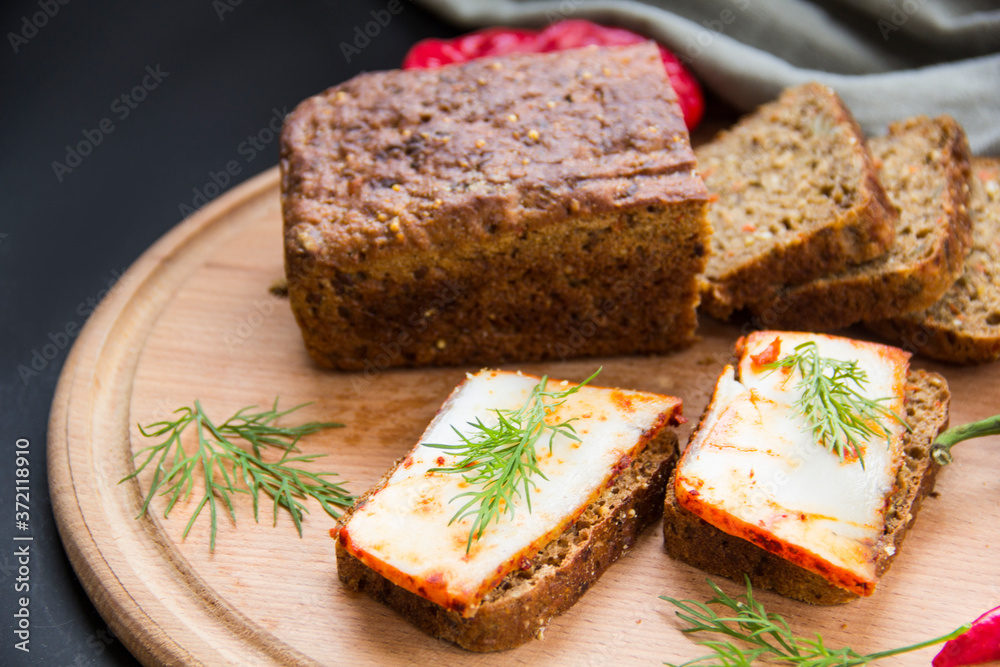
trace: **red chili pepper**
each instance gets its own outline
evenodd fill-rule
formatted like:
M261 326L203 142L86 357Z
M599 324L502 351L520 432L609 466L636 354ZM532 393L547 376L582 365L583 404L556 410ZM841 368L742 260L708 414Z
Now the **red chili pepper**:
M504 28L490 28L450 40L434 39L426 39L415 44L405 56L402 65L403 69L435 68L450 64L466 62L480 57L504 55L512 53L535 52L537 33L533 31Z
M542 53L592 45L617 46L647 41L646 37L625 29L605 26L579 19L571 19L553 24L541 31L505 28L489 28L448 40L436 39L422 40L413 46L403 60L402 69L433 68L470 61L477 58L523 52ZM677 95L688 130L694 130L704 114L704 97L700 86L691 72L668 49L658 46L668 76Z
M648 41L648 38L628 30L600 25L586 20L576 19L571 19L558 22L547 27L538 34L539 52L548 52L594 45L603 46L616 46L633 44Z
M942 649L935 657L932 663L933 667L963 667L982 664L991 661L1000 660L1000 607L997 607L976 619L967 632L945 643Z

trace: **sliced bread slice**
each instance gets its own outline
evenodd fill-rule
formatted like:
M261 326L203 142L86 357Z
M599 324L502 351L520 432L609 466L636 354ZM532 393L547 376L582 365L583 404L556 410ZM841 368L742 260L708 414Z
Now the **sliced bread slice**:
M724 532L680 506L674 493L674 475L667 486L664 519L665 548L670 556L713 574L741 581L746 574L755 588L766 588L788 597L820 605L838 604L857 598L857 594L831 584L825 578L743 539ZM939 433L947 428L950 394L946 381L940 375L922 370L911 370L907 378L905 410L907 421L913 430L904 434L903 449L905 457L897 475L896 489L891 497L884 530L886 547L879 550L875 570L879 578L887 571L903 543L924 498L932 492L940 466L931 457L930 448Z
M963 271L965 257L971 244L971 224L968 213L969 148L964 131L951 117L943 116L934 119L919 117L891 125L888 136L871 139L870 144L873 156L880 162L880 178L894 204L900 209L894 246L886 255L802 285L790 287L749 306L752 313L769 327L816 331L837 329L874 317L893 317L927 308L942 297Z
M551 618L567 610L615 560L635 544L641 531L661 515L665 490L678 439L668 426L681 420L681 399L644 392L576 385L559 393L545 392L544 379L512 372L482 371L468 376L447 399L419 441L374 488L362 496L340 520L336 546L339 578L350 588L367 593L392 607L423 631L476 652L510 649L539 634ZM552 432L540 436L535 456L520 445L519 429L542 410ZM523 476L492 475L488 465L507 470L519 460ZM499 513L484 524L478 522L481 501ZM553 386L568 387L568 383L553 380ZM564 425L573 422L574 435Z
M447 609L401 587L371 569L351 554L338 542L336 550L338 577L350 589L363 592L394 609L422 631L475 652L489 652L510 649L539 636L552 618L568 610L615 561L635 545L642 531L662 515L666 483L674 463L677 446L676 433L667 427L661 431L584 512L581 516L528 562L506 575L480 605L474 616L466 618L456 611ZM370 497L370 490L339 520L342 526L349 521L354 510ZM380 488L394 471L394 467L373 489Z
M1000 158L973 158L969 210L973 230L972 247L966 259L964 272L944 296L927 310L898 317L865 323L868 328L912 352L955 363L982 363L1000 358Z
M879 182L863 136L852 115L832 89L814 82L788 89L775 101L764 105L713 140L696 149L699 170L714 201L708 212L713 229L712 250L702 284L702 308L716 317L722 318L782 286L799 284L886 253L893 241L896 214Z

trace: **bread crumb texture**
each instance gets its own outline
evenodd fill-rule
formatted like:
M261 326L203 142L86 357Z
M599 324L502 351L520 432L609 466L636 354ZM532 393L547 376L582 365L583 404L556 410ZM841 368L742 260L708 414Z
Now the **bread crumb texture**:
M926 310L891 319L869 322L867 327L897 344L915 353L954 363L981 363L1000 359L1000 160L993 158L973 158L971 166L969 213L972 225L972 246L966 258L964 271L942 298Z
M892 244L895 213L876 177L876 170L858 124L833 90L815 82L787 89L776 101L766 104L697 150L698 164L712 199L709 215L714 232L703 297L707 311L722 318L781 287L801 283L884 253Z
M917 117L890 126L888 135L870 140L872 153L881 164L879 176L892 202L899 210L894 243L888 252L877 258L822 277L809 283L784 290L774 297L751 304L750 309L757 316L770 322L770 326L807 331L820 331L842 328L869 318L875 313L889 318L927 308L940 299L962 273L967 252L971 244L971 224L968 212L969 196L970 154L964 131L951 117L942 116L937 118Z

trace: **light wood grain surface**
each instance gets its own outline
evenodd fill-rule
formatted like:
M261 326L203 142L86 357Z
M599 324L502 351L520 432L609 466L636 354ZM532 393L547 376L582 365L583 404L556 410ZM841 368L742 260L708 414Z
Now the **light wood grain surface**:
M362 492L412 446L444 398L470 367L347 374L319 370L309 362L287 302L267 290L283 273L277 168L232 191L174 229L138 260L88 322L63 370L52 412L49 443L50 479L56 516L68 554L89 595L126 646L146 664L414 664L658 664L689 659L705 652L679 631L671 606L657 596L707 598L705 574L665 556L660 526L653 527L569 612L550 623L543 640L500 654L471 654L426 636L381 604L343 589L336 577L331 518L313 503L300 540L287 513L273 527L268 513L255 525L248 496L237 498L237 525L221 519L215 553L209 552L207 522L200 522L185 540L181 536L193 503L179 505L166 521L158 501L155 516L135 520L150 475L119 485L132 468L131 455L145 444L135 425L163 418L172 410L199 398L210 415L224 417L249 404L267 405L279 394L284 406L313 401L297 418L343 421L348 427L312 435L300 443L305 452L328 454L314 468L338 471L354 493ZM897 561L873 597L830 609L814 607L763 593L759 597L803 634L821 631L830 646L848 644L863 652L885 649L945 633L1000 602L1000 444L995 437L958 445L955 463L940 476L937 497L929 498ZM687 417L696 420L741 328L703 320L700 343L680 354L507 366L579 381L602 363L601 384L672 394L683 398ZM944 373L953 389L952 423L967 422L1000 411L997 364L963 369L917 360L914 364ZM883 664L928 664L934 649ZM679 429L684 443L691 424ZM740 587L720 581L732 593Z

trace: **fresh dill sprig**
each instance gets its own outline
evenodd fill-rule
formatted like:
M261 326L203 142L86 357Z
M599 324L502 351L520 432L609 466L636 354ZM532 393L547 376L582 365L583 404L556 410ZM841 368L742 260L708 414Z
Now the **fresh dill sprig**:
M794 347L794 353L761 368L768 369L791 368L799 371L801 378L795 388L801 393L793 405L804 416L809 427L820 444L843 460L850 453L854 454L864 468L862 449L863 442L873 436L885 437L887 443L891 442L891 431L882 424L882 418L894 419L909 430L905 419L880 403L892 398L870 399L861 392L868 381L866 372L860 368L856 360L841 360L820 356L817 344L812 340Z
M818 632L813 639L798 637L792 632L788 624L780 615L767 612L762 604L754 598L750 580L746 578L747 593L732 598L709 579L708 584L716 595L706 603L660 596L679 609L675 614L689 626L681 630L685 633L702 632L727 637L727 640L705 640L697 643L710 649L714 652L678 666L668 662L669 667L750 667L758 660L765 660L766 664L803 665L810 667L848 667L866 665L877 660L914 651L948 641L969 630L970 625L966 624L944 636L901 648L862 655L849 648L829 649ZM722 617L712 608L712 604L722 608ZM746 647L735 644L728 639L736 639Z
M429 472L460 473L474 489L454 496L449 502L467 499L448 524L474 516L467 542L466 554L470 551L473 543L481 537L490 523L499 521L502 514L515 515L514 498L523 496L529 512L531 511L530 486L533 475L547 479L538 467L536 443L547 431L550 453L555 435L562 435L576 442L580 440L571 424L573 418L554 424L545 423L546 416L564 403L566 399L595 378L600 368L583 382L563 391L546 391L548 376L543 376L533 389L525 403L517 409L495 409L497 426L488 426L480 419L467 423L473 430L468 436L452 426L462 443L457 445L429 444L425 446L446 451L460 458L453 466L433 468Z
M301 408L306 404L279 412L277 397L271 409L252 413L256 406L245 407L220 424L214 423L204 412L199 401L174 411L177 419L160 421L139 427L141 434L148 438L166 437L163 441L141 449L133 455L133 460L145 457L132 473L118 483L135 478L152 463L155 467L149 488L137 518L146 514L155 495L169 496L164 513L166 519L178 501L189 498L194 488L196 474L201 472L204 479L204 491L184 530L185 538L204 507L208 506L211 520L210 549L214 551L218 520L218 504L220 500L235 524L236 520L231 493L247 493L253 498L254 520L258 520L259 498L261 491L273 500L273 521L277 523L279 506L288 510L301 537L303 514L309 510L302 501L308 497L315 498L331 517L339 517L338 507L349 507L355 499L341 485L325 479L337 473L324 472L316 473L300 468L324 455L292 455L299 451L296 445L302 437L324 429L344 426L334 422L313 422L287 427L274 425L275 421ZM188 455L182 446L180 437L192 423L197 431L197 449ZM265 461L261 452L270 446L284 452L276 461ZM236 445L238 439L250 444L248 448Z

